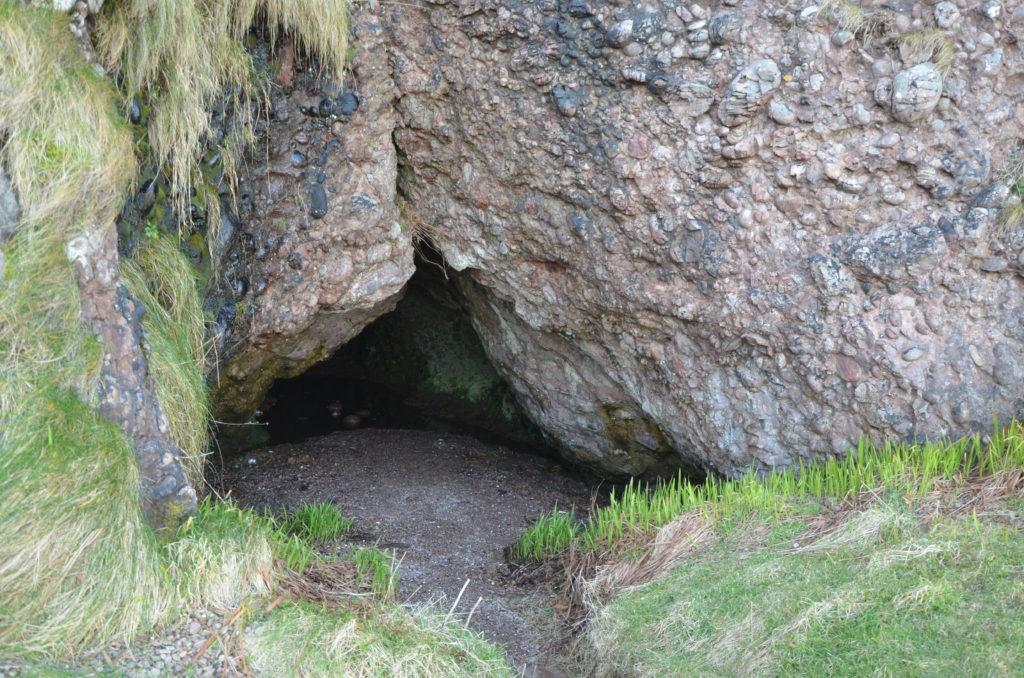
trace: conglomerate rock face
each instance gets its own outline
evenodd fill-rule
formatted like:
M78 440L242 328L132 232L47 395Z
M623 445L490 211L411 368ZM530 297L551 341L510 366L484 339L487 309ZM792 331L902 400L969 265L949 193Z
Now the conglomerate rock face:
M312 73L294 72L294 53L287 49L280 60L286 63L277 78L286 86L274 93L268 126L252 159L254 166L238 190L239 224L226 223L220 238L226 246L223 283L216 296L223 343L221 363L214 376L217 417L243 419L250 416L275 378L292 376L326 358L376 318L393 309L414 269L411 237L399 227L395 198L396 153L390 136L396 123L390 67L381 45L382 29L363 25L356 35L364 49L354 65L354 74L364 85L358 95L340 84L323 83Z
M397 111L398 186L413 222L424 225L449 265L464 272L459 285L488 353L537 424L561 442L570 457L614 473L657 472L680 464L734 473L842 451L864 433L878 438L953 435L985 429L1024 410L1024 235L1013 173L1024 131L1024 8L1020 1L898 2L589 2L585 0L433 0L422 3L382 3L378 14L362 8L354 23L377 38L359 50L387 51L390 71L358 78L358 95L383 130ZM384 142L364 152L377 161L391 153ZM340 174L327 180L347 194L351 180ZM383 215L391 209L382 190L378 200ZM337 250L358 258L354 242ZM395 286L408 269L395 265Z

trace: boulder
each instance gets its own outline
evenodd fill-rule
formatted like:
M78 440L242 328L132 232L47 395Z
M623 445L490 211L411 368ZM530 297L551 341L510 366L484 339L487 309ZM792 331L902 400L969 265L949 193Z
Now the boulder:
M483 1L355 9L359 110L343 128L339 150L325 160L328 213L315 220L284 187L307 186L309 171L275 171L255 183L281 187L275 198L259 197L253 229L259 243L276 242L275 219L285 219L283 244L261 259L250 256L244 330L221 378L235 384L297 371L328 352L389 306L412 268L408 237L393 230L393 181L448 265L462 272L458 288L491 360L537 424L561 444L567 457L612 474L662 473L683 466L736 475L844 452L862 436L904 439L966 434L1020 414L1024 381L1014 378L1024 356L1024 283L1015 265L993 266L984 261L1018 262L1024 238L997 218L1009 184L1002 173L1024 132L1020 74L1024 58L1004 15L994 19L967 13L956 23L957 60L940 79L932 66L900 62L897 41L831 40L838 27L803 2L735 3L709 23L708 10L654 1L640 11L617 3ZM291 97L287 121L271 126L271 164L286 159L297 119L309 126ZM908 15L889 22L897 32L936 19L907 2ZM297 250L302 266L288 269Z
M952 68L943 80L931 64L904 64L887 99L876 105L871 94L884 69L861 54L890 62L900 58L895 44L854 44L838 49L829 39L837 26L794 3L740 3L710 21L668 3L646 5L657 31L643 41L633 10L610 3L592 6L593 16L575 16L555 2L490 1L388 9L400 110L405 110L394 138L409 170L400 176L400 190L433 228L435 246L472 281L461 286L484 345L536 423L561 442L570 458L615 473L657 472L677 464L733 474L844 452L862 435L903 439L966 434L1022 413L1024 383L1009 377L1024 358L1024 280L1010 267L982 266L990 258L1016 262L1021 238L999 236L999 174L1024 132L1019 74L1024 57L1008 31ZM692 107L671 86L656 92L646 85L657 77L705 86L718 98L715 107ZM951 39L977 45L1000 28L982 16L964 15ZM547 93L551 82L590 93L567 118ZM623 43L625 20L633 20L631 51L594 46ZM981 73L998 49L1002 65ZM692 45L712 45L694 58Z

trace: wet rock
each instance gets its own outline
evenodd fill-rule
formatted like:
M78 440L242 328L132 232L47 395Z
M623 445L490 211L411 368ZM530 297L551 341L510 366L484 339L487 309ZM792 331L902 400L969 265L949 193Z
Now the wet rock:
M766 102L768 97L781 83L781 73L776 63L769 59L761 59L750 64L740 71L730 84L719 107L719 118L724 125L731 127L739 125L753 117Z
M936 107L942 95L943 84L942 77L935 65L927 62L899 72L894 78L892 84L892 114L897 121L908 123L918 122L928 116Z

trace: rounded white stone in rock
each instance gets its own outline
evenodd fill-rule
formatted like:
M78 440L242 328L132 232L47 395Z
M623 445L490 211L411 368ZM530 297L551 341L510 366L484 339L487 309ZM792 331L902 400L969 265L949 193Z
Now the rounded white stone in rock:
M899 72L893 80L891 108L894 117L901 122L910 123L924 119L933 111L941 98L943 84L942 77L934 64L927 62Z
M960 17L960 13L954 2L941 2L935 7L934 14L936 22L941 28L947 29L951 28L956 24Z

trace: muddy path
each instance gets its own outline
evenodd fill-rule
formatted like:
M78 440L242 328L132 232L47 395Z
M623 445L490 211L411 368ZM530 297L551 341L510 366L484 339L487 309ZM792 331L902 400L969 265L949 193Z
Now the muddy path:
M250 452L226 465L222 483L242 505L280 510L312 501L331 501L356 522L347 542L393 548L401 562L399 592L402 601L434 604L448 610L469 580L455 611L463 618L475 607L469 624L503 647L512 663L527 675L558 675L553 657L565 639L553 612L554 594L549 586L516 585L510 576L503 552L532 520L556 507L588 506L591 493L589 486L549 458L527 454L465 436L425 431L367 429L337 432L299 443L276 445Z

